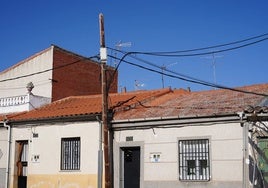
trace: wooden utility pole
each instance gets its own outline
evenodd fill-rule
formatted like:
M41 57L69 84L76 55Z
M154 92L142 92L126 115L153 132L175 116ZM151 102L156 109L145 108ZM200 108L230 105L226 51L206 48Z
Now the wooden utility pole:
M101 68L102 96L102 123L103 127L104 149L104 154L105 174L105 188L110 188L110 168L109 159L108 140L108 102L107 97L108 99L107 87L106 70L107 54L107 50L105 46L104 24L104 19L103 14L99 14L100 37L100 56L101 64Z

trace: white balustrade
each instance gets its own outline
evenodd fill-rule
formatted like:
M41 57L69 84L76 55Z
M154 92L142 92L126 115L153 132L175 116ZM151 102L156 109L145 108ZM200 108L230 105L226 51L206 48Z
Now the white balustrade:
M24 104L29 102L29 96L27 95L24 95L20 96L16 96L12 97L0 98L0 107L15 106Z

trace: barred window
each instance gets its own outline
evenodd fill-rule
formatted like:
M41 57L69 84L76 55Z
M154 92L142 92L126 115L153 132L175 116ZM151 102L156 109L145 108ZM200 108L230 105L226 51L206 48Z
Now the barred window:
M210 180L210 169L209 148L209 140L207 139L196 139L194 140L179 140L179 178L180 180L193 181L206 181Z
M61 170L79 170L80 168L80 139L79 137L76 137L72 138L62 138L61 141Z

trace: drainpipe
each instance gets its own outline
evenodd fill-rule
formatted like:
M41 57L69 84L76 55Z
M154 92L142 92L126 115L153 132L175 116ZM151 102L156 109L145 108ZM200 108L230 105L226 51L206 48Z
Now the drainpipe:
M5 188L9 188L9 183L10 167L10 154L11 146L10 148L11 142L11 129L10 125L7 125L7 120L4 120L3 123L4 127L7 128L8 132L7 150L7 162L6 171L5 184Z
M101 188L103 187L102 183L103 179L103 134L102 136L103 132L103 126L102 122L98 116L96 116L96 118L99 123L99 142L98 159L98 186L96 187Z
M243 119L245 114L242 112L238 113L239 116L241 121L241 126L243 129L243 183L242 188L249 188L249 159L248 142L249 144L248 138L249 126L248 122L243 122Z

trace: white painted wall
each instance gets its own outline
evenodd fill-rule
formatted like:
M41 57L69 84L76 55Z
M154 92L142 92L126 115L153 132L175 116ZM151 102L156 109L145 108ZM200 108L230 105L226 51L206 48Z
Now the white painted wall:
M29 142L28 174L36 174L40 175L45 174L47 175L50 174L69 173L60 170L61 146L61 138L70 137L80 137L81 141L81 164L80 162L81 170L71 173L86 174L97 174L97 159L99 128L99 122L84 122L82 123L58 124L44 125L22 126L13 128L12 145L12 152L11 159L12 157L12 162L11 166L14 166L15 158L14 159L15 153L15 142L21 140L28 140ZM31 159L33 155L39 155L40 157L39 162L35 162ZM38 138L33 138L33 133L38 133ZM11 173L14 174L14 167Z
M242 182L242 161L243 157L242 148L243 144L242 140L242 129L238 123L229 123L225 124L219 124L203 126L191 126L179 128L171 128L167 129L159 128L154 128L155 136L152 129L144 130L134 130L116 131L114 143L115 147L114 153L115 167L115 185L117 185L119 177L119 160L118 147L127 146L131 143L126 141L126 136L133 136L133 144L137 143L144 142L144 153L140 155L145 157L141 159L144 170L144 181L152 182L153 181L158 182L162 181L167 182L178 182L174 184L179 185L178 160L178 140L183 139L193 139L206 138L210 139L211 174L211 183L222 182ZM150 160L150 153L161 152L161 161L157 163L152 163Z
M5 187L6 177L7 157L7 152L8 136L8 132L6 128L2 127L0 127L0 188L4 188ZM2 126L1 124L0 126Z
M8 138L8 133L7 128L4 127L0 127L0 151L1 149L0 156L0 168L6 168L7 150L8 139L7 136ZM1 157L1 153L2 151L2 155ZM0 126L2 126L1 124Z
M52 82L48 79L52 79L52 70L44 73L35 75L28 77L13 80L2 82L0 82L0 98L23 95L27 93L26 85L30 82L33 82L34 86L33 93L36 95L44 96L50 98L51 98ZM45 50L41 53L33 56L27 59L23 63L19 63L13 67L8 70L4 71L0 73L0 80L4 80L34 73L50 69L52 68L53 58L53 45L49 49Z
M44 105L47 104L51 103L51 98L43 97L30 94L26 94L28 95L23 95L14 97L0 98L0 114L7 114L17 112L29 111L30 110L35 109Z

